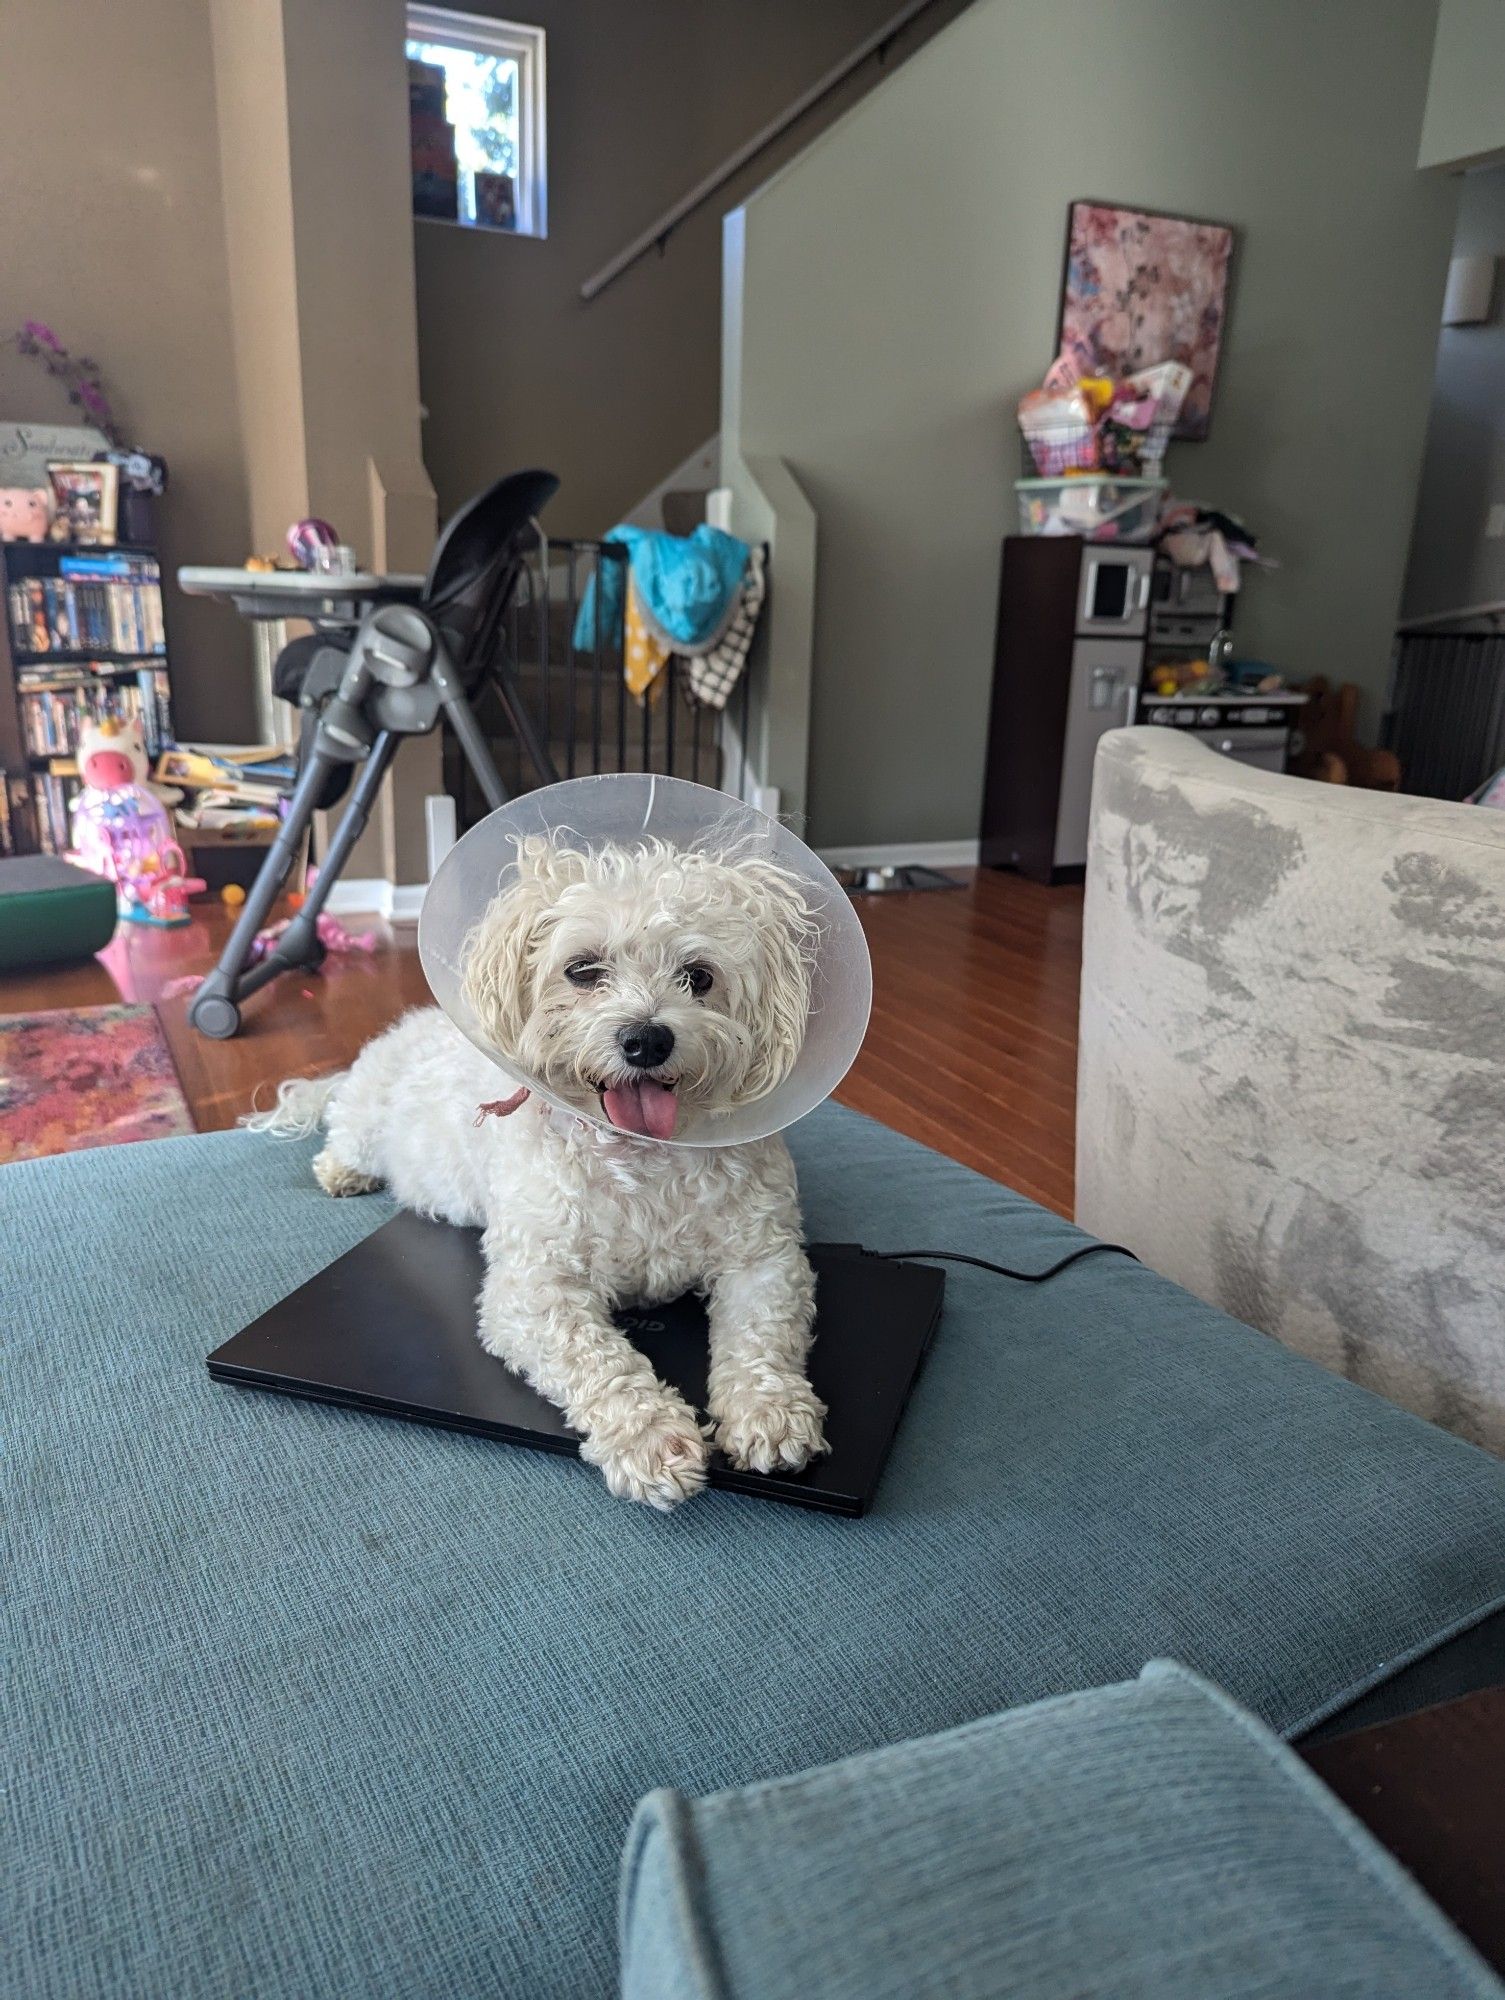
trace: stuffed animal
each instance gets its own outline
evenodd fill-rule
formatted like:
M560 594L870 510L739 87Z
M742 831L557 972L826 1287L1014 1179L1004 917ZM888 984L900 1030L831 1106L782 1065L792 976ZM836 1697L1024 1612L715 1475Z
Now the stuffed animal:
M1314 677L1299 690L1308 696L1299 725L1302 747L1289 763L1291 774L1316 780L1385 791L1398 791L1401 778L1401 764L1392 752L1360 745L1354 736L1360 689L1350 682L1334 689L1324 677Z
M183 851L175 840L167 808L145 783L150 768L140 724L110 717L81 724L76 761L85 787L74 803L72 821L75 856L80 864L116 883L119 913L129 921L166 926L186 924L188 896L206 889L204 880L188 877Z

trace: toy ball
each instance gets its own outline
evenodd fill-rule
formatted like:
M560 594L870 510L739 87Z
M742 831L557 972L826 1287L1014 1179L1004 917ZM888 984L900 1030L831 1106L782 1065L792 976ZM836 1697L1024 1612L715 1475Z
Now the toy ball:
M320 547L332 548L338 545L338 535L330 523L316 516L296 521L288 530L286 540L289 553L302 568L311 569L315 566L316 552Z
M246 897L246 892L242 886L233 882L223 886L220 891L220 898L223 904L230 908L236 908L244 904Z

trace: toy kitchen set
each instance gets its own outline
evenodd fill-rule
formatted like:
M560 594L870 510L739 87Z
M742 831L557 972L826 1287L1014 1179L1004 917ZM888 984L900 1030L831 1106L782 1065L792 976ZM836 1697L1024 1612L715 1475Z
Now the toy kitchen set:
M1042 883L1080 879L1085 866L1093 764L1099 738L1109 729L1135 724L1176 728L1225 756L1271 771L1285 770L1305 696L1261 675L1252 685L1241 685L1229 628L1234 598L1220 588L1209 566L1181 567L1151 545L1093 541L1078 535L1027 535L1006 537L1003 548L980 848L982 865L1012 867Z
M1137 724L1174 728L1237 760L1276 772L1285 770L1304 698L1261 664L1236 662L1229 627L1240 579L1239 558L1261 559L1244 524L1214 509L1169 501L1162 465L1194 378L1184 361L1165 360L1116 378L1095 372L1081 345L1065 339L1041 386L1018 402L1019 431L1033 474L1015 481L1021 531L1004 540L979 849L984 866L1011 867L1044 883L1081 877L1085 868L1094 758L1099 740L1109 729Z

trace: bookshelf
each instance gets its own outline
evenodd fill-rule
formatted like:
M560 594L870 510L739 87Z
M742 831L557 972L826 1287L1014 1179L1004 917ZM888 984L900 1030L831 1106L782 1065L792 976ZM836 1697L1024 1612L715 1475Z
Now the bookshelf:
M73 757L80 721L110 715L142 723L149 755L173 740L166 632L159 558L148 544L124 542L105 545L0 541L0 854L60 853L68 844L68 813L79 784Z

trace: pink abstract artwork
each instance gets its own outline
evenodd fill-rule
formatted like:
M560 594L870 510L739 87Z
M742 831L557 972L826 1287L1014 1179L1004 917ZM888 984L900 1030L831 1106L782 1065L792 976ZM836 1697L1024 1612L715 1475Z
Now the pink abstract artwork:
M1191 367L1193 377L1174 436L1197 441L1208 435L1212 394L1224 329L1233 233L1227 226L1095 203L1075 202L1071 207L1058 348L1077 356L1086 372L1122 375L1170 359Z

